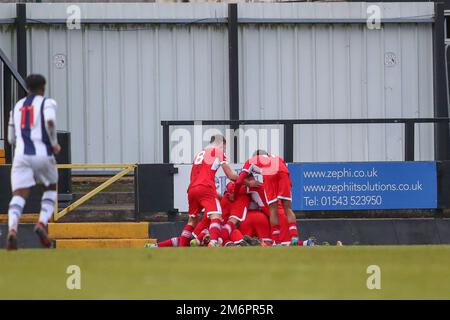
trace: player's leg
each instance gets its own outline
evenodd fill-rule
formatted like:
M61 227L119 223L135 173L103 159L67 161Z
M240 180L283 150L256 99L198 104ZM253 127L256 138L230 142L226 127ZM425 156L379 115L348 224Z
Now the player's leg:
M38 236L43 247L51 248L51 241L48 236L48 222L53 215L55 206L57 199L57 192L58 174L54 157L33 157L29 160L32 167L36 182L36 183L44 185L44 191L41 200L41 208L39 218L34 230Z
M210 239L208 247L214 247L222 245L219 240L221 234L222 216L222 211L221 207L220 202L216 195L210 194L211 195L206 195L201 199L201 204L205 210L205 214L210 221L209 229Z
M30 188L36 184L31 166L27 159L17 156L14 159L11 174L11 185L13 193L13 196L10 202L8 210L8 224L7 249L12 250L17 249L17 235L19 222L27 199L30 192Z
M235 229L239 222L236 218L230 217L226 223L222 225L221 229L221 233L220 237L221 237L224 244L227 244L230 240L231 235L232 233Z
M13 196L10 202L8 210L8 225L7 248L9 250L16 250L18 247L18 242L17 235L19 222L24 208L25 204L30 192L30 188L21 188L23 189L18 189L13 192Z
M280 244L280 227L278 215L278 207L276 202L269 204L270 221L271 229L271 236L273 244L276 245Z
M289 174L283 172L278 174L279 178L278 179L278 199L280 199L282 203L283 208L287 218L289 228L289 232L291 237L291 245L297 245L298 241L298 233L296 217L292 209L292 203L291 182Z
M244 236L243 235L239 229L234 229L230 236L230 242L234 243L234 245L239 246L248 246L249 244L244 240Z
M253 216L253 223L255 231L256 236L261 242L261 244L268 245L272 245L271 233L271 229L268 217L262 212L256 212Z
M207 214L204 214L201 220L196 226L193 232L192 233L192 240L190 241L190 245L191 247L203 245L202 244L205 237L208 238L209 236L209 230L208 232L210 222L206 215ZM207 241L209 242L209 238Z
M198 199L202 195L196 190L190 190L188 193L189 213L189 217L188 222L185 226L180 236L178 245L181 247L188 247L192 237L192 233L200 220L199 216L202 208Z
M264 182L266 202L267 202L269 208L269 212L271 229L271 237L274 245L280 244L280 228L278 214L278 175L268 175L264 177Z
M286 214L288 223L289 231L291 239L292 245L296 245L297 244L299 235L298 234L298 230L297 226L296 217L293 211L292 212L291 201L289 200L281 200L282 202L283 208Z
M192 247L201 246L207 246L209 243L210 238L209 231L209 224L208 227L202 230L201 232L197 233L193 232L193 238L190 243L191 248Z
M198 215L192 215L190 214L188 222L183 229L183 230L179 238L179 246L182 247L188 247L191 239L192 237L192 233L194 230L199 220L199 219Z
M157 243L156 246L157 247L178 247L179 245L180 237L173 237L173 238L163 241ZM151 245L150 247L152 247Z
M54 212L55 204L57 200L57 188L56 184L52 184L47 187L44 190L41 201L41 209L38 222L37 223L34 230L38 236L43 247L51 248L51 241L48 235L48 222L51 218Z
M248 207L250 203L250 197L246 194L239 194L235 200L231 203L230 210L230 216L227 222L223 226L221 232L221 237L224 243L228 241L233 231L241 222L245 221L247 214Z

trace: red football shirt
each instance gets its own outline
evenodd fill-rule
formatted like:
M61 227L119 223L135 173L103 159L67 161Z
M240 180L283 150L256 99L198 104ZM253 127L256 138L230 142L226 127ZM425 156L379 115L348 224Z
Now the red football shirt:
M279 172L289 173L289 171L286 164L282 158L278 156L268 155L257 155L259 156L254 156L246 161L242 170L250 174L256 173L264 175L274 175Z
M216 147L210 147L212 146L206 148L196 155L193 162L190 179L190 184L188 190L193 187L199 186L203 186L210 189L214 192L216 192L215 180L215 176L217 171L223 163L227 163L227 159L226 156L222 150Z

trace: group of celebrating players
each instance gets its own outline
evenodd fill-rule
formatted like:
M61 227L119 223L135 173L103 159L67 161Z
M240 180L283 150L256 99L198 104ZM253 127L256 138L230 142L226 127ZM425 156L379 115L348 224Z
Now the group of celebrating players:
M189 219L180 236L157 243L156 247L219 246L270 245L294 245L311 246L315 244L313 237L304 241L299 241L296 218L291 208L292 197L290 176L286 164L282 158L269 154L263 150L257 150L251 158L246 161L239 175L229 166L225 155L226 141L222 135L213 135L207 148L197 154L193 162L188 192L189 212ZM51 248L51 241L48 236L48 221L52 217L57 196L56 188L58 177L54 155L59 153L61 148L57 141L56 128L56 100L44 97L46 81L42 75L32 73L26 80L28 95L17 102L10 114L8 129L8 141L15 149L11 175L11 184L13 195L8 210L8 223L7 250L15 250L18 246L18 224L31 188L38 183L44 186L39 220L35 227L35 231L44 247ZM223 196L217 194L215 182L216 171L221 167L230 181ZM263 177L263 183L256 179L257 175Z
M283 159L278 156L271 155L263 150L257 150L251 158L246 161L239 176L229 165L225 154L226 140L222 135L214 135L206 148L196 155L193 162L188 190L189 219L180 236L169 239L150 246L155 247L172 247L205 246L211 247L226 246L245 246L250 245L273 246L289 245L300 246L312 246L316 243L313 238L303 241L299 240L296 217L292 210L291 182L288 169ZM227 185L225 193L221 195L216 192L215 178L216 172L221 167L230 181ZM256 180L257 175L263 176L263 182Z

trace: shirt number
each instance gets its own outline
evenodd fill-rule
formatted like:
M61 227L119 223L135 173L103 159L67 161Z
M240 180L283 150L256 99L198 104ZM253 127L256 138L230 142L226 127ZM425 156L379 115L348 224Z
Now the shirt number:
M194 164L197 165L202 163L204 159L205 153L205 151L201 151L196 157L194 160Z
M21 128L23 129L28 128L28 129L33 127L34 121L34 109L32 105L28 105L30 106L24 106L19 109L21 112Z

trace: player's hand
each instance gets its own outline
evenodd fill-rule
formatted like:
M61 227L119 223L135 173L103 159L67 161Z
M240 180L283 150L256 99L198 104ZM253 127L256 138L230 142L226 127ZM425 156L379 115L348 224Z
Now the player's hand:
M53 154L57 155L58 154L59 154L61 150L61 146L58 144L57 144L53 146L52 147Z
M229 193L228 195L228 199L232 202L235 200L234 195L234 193Z
M259 187L263 185L262 183L257 180L249 180L248 182L248 186L252 188Z

